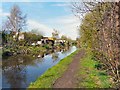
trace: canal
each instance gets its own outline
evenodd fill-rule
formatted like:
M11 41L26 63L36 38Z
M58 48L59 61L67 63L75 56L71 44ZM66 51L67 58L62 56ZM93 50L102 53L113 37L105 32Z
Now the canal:
M77 49L75 48L77 47L74 46L70 47L66 50L63 49L63 50L58 51L54 50L53 52L49 53L48 52L41 58L35 58L28 55L20 55L12 56L8 58L3 59L2 62L2 88L27 88L31 82L33 82L39 77L47 70L58 63L59 61L69 55Z

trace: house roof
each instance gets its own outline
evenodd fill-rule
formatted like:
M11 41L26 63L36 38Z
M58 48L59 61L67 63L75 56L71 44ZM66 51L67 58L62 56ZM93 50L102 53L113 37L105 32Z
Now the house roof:
M56 39L52 37L43 37L43 39L54 40Z

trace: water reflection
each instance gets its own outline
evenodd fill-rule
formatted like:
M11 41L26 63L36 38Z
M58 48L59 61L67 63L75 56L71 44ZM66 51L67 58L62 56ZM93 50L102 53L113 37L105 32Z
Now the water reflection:
M24 67L21 66L21 67L18 66L17 68L13 68L10 70L6 70L8 71L2 72L4 73L4 77L7 78L7 83L10 83L10 87L19 88L21 88L25 83L26 85L26 69L25 71ZM4 78L3 79L4 81Z
M59 57L58 58L59 54L60 53L52 53L52 58L54 61L58 59Z
M15 56L7 58L7 61L5 58L3 61L2 70L3 76L3 80L1 81L4 81L4 76L7 80L6 84L7 83L10 83L10 87L20 88L25 85L26 85L26 72L27 72L25 68L26 68L27 65L31 65L34 66L35 65L34 58L29 56L19 55L17 56Z
M51 50L47 51L47 53L42 54L44 55L40 55L44 57L42 58L38 58L36 59L35 57L27 55L22 55L12 56L8 58L4 58L2 64L2 76L3 76L2 80L2 84L5 89L5 87L10 88L26 88L30 83L30 82L34 81L48 69L59 62L62 59L77 49L74 47L70 47L72 48L67 48L56 50Z

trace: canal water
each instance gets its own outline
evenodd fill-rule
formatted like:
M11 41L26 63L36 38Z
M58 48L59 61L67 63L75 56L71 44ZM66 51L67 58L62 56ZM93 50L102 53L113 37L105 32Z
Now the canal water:
M3 61L2 64L2 88L27 88L31 82L33 82L39 77L47 70L58 63L59 61L69 55L77 49L75 48L77 47L73 46L71 47L66 50L55 51L49 54L45 54L43 58L39 58L35 59L34 57L23 55L12 56L8 58L1 60Z

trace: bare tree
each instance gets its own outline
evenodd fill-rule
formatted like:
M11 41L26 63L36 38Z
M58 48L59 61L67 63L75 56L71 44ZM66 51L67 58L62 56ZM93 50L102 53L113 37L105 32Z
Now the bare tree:
M58 39L59 37L59 32L58 31L54 29L54 32L52 33L52 37Z
M93 11L94 6L98 3L96 0L94 1L96 2L72 2L71 5L71 9L74 15L78 17L79 19L83 19L83 17L84 17L86 13Z
M6 21L10 24L9 25L8 29L10 30L18 33L16 39L17 42L18 40L19 34L22 29L23 31L23 29L26 24L26 15L22 15L22 12L19 7L20 6L14 5L11 10L10 12L10 16L8 16L8 21Z

